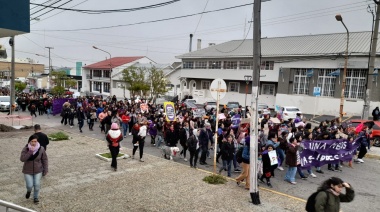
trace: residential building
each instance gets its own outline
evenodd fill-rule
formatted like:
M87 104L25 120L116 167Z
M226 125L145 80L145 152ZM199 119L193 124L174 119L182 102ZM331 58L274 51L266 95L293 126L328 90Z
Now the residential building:
M346 33L313 35L267 38L261 40L262 54L260 71L259 102L268 104L272 109L276 106L298 106L304 113L317 114L339 115L340 95L341 96L344 65L344 54L346 47ZM206 48L178 56L177 58L182 59L181 80L182 95L190 94L199 102L210 100L211 96L209 89L211 82L216 78L221 78L226 81L228 92L221 102L238 101L241 105L245 106L245 84L244 75L252 75L252 66L253 40L234 40L217 45L212 45ZM377 75L368 75L368 60L371 37L371 32L350 32L349 55L345 89L344 112L350 115L361 115L364 103L363 99L367 82L371 92L370 96L371 100L370 111L380 104L380 90L377 86L378 80ZM251 82L248 86L247 105L251 103ZM317 97L313 95L314 87L320 88L321 96ZM377 59L374 67L380 67L380 63ZM380 49L379 44L377 53Z

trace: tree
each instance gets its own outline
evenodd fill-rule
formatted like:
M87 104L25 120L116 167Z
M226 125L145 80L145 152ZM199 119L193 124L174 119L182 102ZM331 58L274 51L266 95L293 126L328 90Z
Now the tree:
M130 91L132 99L133 98L135 98L139 92L142 92L145 96L148 90L150 88L146 81L145 77L146 73L146 68L142 67L139 67L131 66L123 70L122 75L123 73L123 80L125 84L126 89Z
M149 78L151 81L152 88L151 86L152 97L156 97L156 99L159 94L164 95L169 89L165 86L168 84L170 84L170 82L166 79L162 70L158 70L157 68L153 66L150 70L150 74Z
M56 95L63 95L65 91L65 86L68 87L73 87L76 83L76 81L68 77L65 71L54 71L54 69L51 73L51 79L55 84L54 88L52 89L52 93Z
M27 84L23 82L19 81L15 81L15 90L18 91L22 91L26 88Z

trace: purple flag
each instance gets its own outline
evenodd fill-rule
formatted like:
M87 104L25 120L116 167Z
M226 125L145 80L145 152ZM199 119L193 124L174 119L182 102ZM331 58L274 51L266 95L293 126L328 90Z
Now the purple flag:
M313 166L316 167L331 163L339 163L339 161L348 161L352 160L353 155L356 154L356 149L360 146L361 138L359 138L351 143L345 139L325 140L303 141L304 149L300 152L301 166L304 169L309 168Z

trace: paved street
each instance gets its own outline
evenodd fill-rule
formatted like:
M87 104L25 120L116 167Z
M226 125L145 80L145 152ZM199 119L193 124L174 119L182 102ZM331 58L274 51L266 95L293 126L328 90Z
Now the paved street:
M290 211L302 211L305 202L292 198L286 197L286 194L297 198L306 199L317 188L320 183L329 177L334 176L340 177L353 185L357 194L354 203L342 204L343 211L360 211L380 210L380 203L376 202L376 197L380 196L380 187L377 180L380 173L379 167L380 160L374 159L365 159L365 164L354 164L354 169L343 167L343 172L335 172L327 171L327 167L323 167L325 174L322 175L317 173L318 178L309 178L306 180L301 180L297 174L296 180L298 184L294 186L283 181L285 171L276 170L275 177L272 181L273 189L268 189L265 185L261 185L262 201L264 205L275 202L281 204L282 200L297 202L300 208ZM77 125L73 128L61 125L59 116L51 117L48 120L46 116L39 116L33 120L36 123L42 124L44 129L49 131L60 130L64 130L71 134L71 135L81 148L82 145L87 153L92 155L95 153L85 149L89 147L84 145L94 141L94 145L105 151L107 149L98 146L99 142L97 139L104 140L104 134L100 134L100 130L95 123L94 131L89 131L86 123L82 134L80 134ZM147 163L142 164L135 161L127 160L128 167L133 164L140 166L149 166L140 173L150 175L158 172L163 164L173 167L171 162L157 157L161 157L161 150L150 145L150 139L147 137L144 151L144 155L151 155L146 157ZM181 166L174 165L174 167L181 167L179 173L178 169L172 170L171 174L165 172L169 178L175 181L182 179L178 174L186 174L185 176L199 177L207 175L201 170L212 171L213 167L198 165L199 171L188 168L189 163L180 158L175 158L176 162L185 165ZM229 182L229 189L235 190L238 189L240 197L246 202L249 200L248 193L241 192L243 189L236 188L236 184ZM132 144L130 135L122 142L124 148L123 152L131 153ZM90 176L91 178L96 176L96 172L100 171L104 174L108 174L109 170L105 171L88 164L91 167L85 168L94 171L94 176ZM163 188L167 194L175 187L173 183L173 187ZM379 154L379 148L373 147L372 154ZM67 183L74 183L76 178L70 179L74 176L69 176ZM277 199L268 198L273 195L272 191L281 193L276 195ZM56 156L62 158L66 155L62 151ZM118 175L123 172L129 173L128 169L125 171L117 171ZM232 178L236 177L239 173L233 173ZM212 159L208 159L207 163L211 164ZM17 160L12 160L17 164L21 165ZM199 187L208 187L200 183ZM67 198L59 195L56 198ZM64 180L56 176L58 181ZM19 192L23 193L22 189L18 188ZM0 193L0 199L3 199L1 191ZM200 192L197 187L194 191ZM73 153L68 155L74 157ZM83 136L88 139L83 140ZM51 170L55 170L53 166ZM80 196L80 193L75 194ZM279 202L278 198L282 199ZM123 164L125 162L119 161Z

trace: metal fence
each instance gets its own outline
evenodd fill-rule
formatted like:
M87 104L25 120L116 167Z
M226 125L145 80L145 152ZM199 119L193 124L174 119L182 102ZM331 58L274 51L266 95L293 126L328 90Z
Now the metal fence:
M1 200L0 201L0 206L4 206L6 208L6 212L10 211L8 210L10 209L22 212L36 212L36 211L20 206L12 203Z

